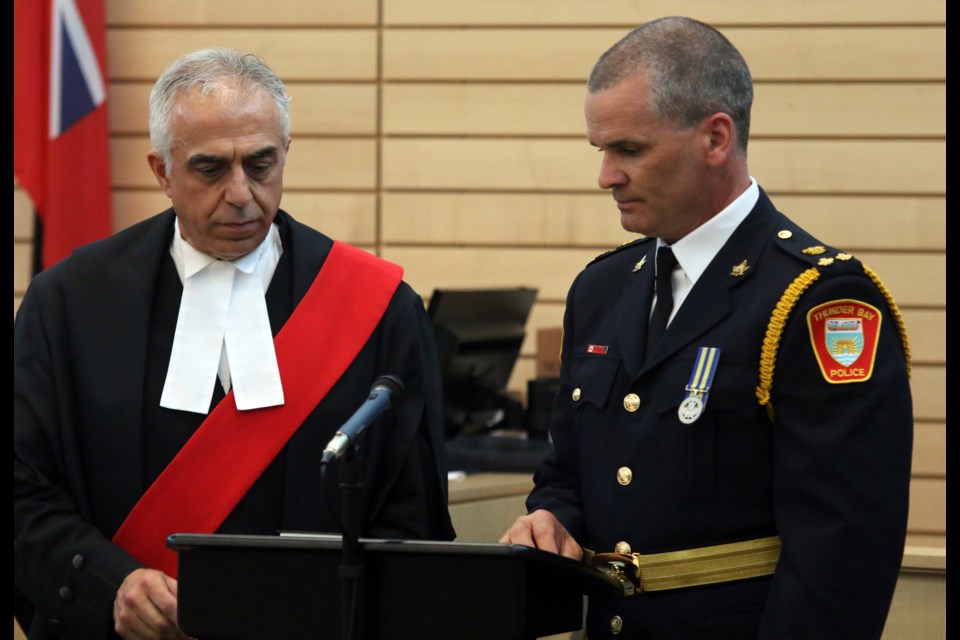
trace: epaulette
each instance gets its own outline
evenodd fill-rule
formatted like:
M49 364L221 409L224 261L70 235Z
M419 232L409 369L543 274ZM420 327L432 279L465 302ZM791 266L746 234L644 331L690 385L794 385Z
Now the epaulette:
M624 242L615 248L607 251L597 256L586 265L589 266L608 257L616 254L628 248L650 241L655 241L655 238L651 237L644 237L633 240Z
M861 270L859 261L853 255L820 243L811 235L799 228L784 228L776 233L777 240L775 244L783 250L804 262L818 268L852 266L854 273Z
M873 282L885 299L900 337L905 357L908 376L911 371L911 356L905 325L900 311L889 290L874 271L850 254L816 243L813 238L801 230L783 229L777 233L778 246L812 265L797 276L786 289L774 309L769 322L762 346L759 368L759 383L755 393L759 404L765 407L771 420L775 417L770 401L777 354L782 335L790 315L805 291L824 275L832 275L838 270L864 274Z

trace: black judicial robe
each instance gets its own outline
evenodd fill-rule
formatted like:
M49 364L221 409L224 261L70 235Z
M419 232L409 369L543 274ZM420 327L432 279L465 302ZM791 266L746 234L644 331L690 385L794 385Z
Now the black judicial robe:
M14 548L15 585L37 606L30 637L101 638L112 634L112 603L119 584L140 563L109 541L136 501L205 416L158 407L178 311L181 286L168 250L175 217L171 209L102 241L84 247L33 279L15 319ZM220 532L270 534L280 530L336 531L340 500L336 464L332 467L323 496L318 465L323 446L367 397L372 381L384 374L397 375L407 388L402 402L366 431L363 446L364 475L360 534L372 537L451 540L455 536L446 506L441 386L432 330L419 295L402 282L377 328L353 362L221 527ZM279 211L277 217L284 252L266 297L274 335L310 286L332 246L332 240ZM218 382L214 402L223 396Z

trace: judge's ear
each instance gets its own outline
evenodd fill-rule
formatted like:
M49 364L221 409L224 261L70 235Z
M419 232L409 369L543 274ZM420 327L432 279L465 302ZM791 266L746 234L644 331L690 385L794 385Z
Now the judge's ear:
M161 155L157 151L152 151L147 155L147 160L151 170L155 176L159 184L167 196L171 197L171 188L166 163Z

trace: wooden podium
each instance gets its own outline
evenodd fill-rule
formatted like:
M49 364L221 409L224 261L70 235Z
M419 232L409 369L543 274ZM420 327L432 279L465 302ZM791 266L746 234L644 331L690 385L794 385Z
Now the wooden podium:
M583 595L623 593L620 584L609 576L578 562L524 546L476 543L361 540L362 582L357 637L366 640L527 640L582 628ZM342 623L341 539L339 535L297 535L263 536L176 534L169 536L168 546L178 552L178 612L180 625L186 634L205 640L340 639Z

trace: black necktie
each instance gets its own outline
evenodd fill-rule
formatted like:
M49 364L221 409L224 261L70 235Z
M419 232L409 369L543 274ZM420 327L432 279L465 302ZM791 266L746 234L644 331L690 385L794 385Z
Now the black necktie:
M678 262L670 248L663 246L658 249L656 259L656 290L657 300L650 320L647 337L647 345L646 352L649 357L653 350L665 331L673 306L672 273Z

